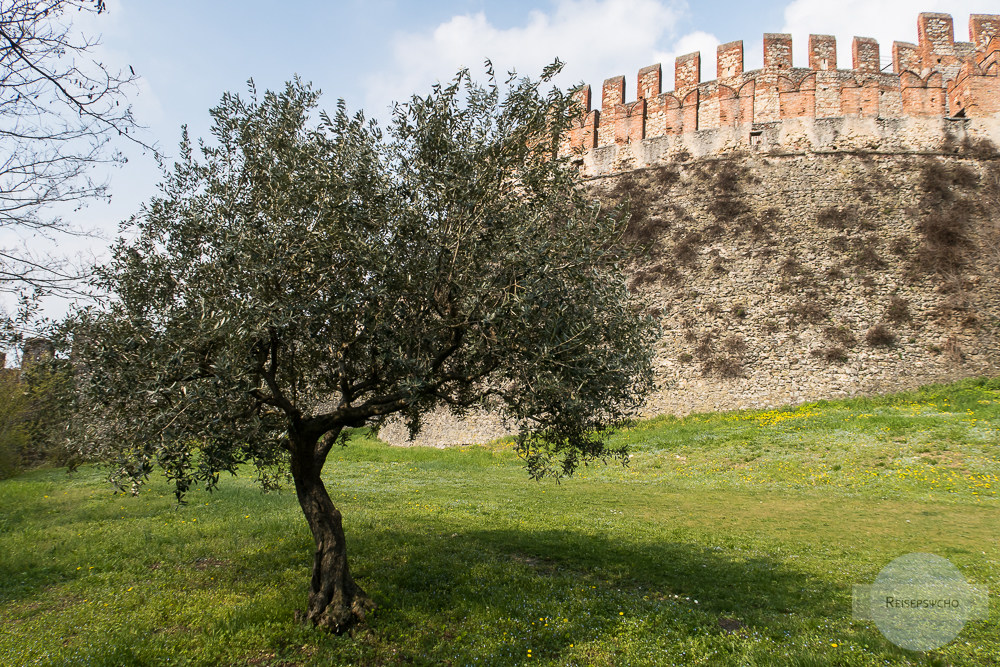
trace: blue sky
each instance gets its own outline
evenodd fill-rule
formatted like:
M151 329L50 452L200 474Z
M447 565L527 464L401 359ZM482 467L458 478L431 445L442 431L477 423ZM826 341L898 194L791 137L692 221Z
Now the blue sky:
M945 11L954 15L957 39L966 39L969 13L1000 13L998 0L770 0L751 2L728 0L452 0L421 2L401 0L288 0L282 3L248 0L238 3L186 0L168 2L108 0L108 13L79 20L77 29L102 36L100 56L107 63L133 68L142 78L133 98L136 116L148 129L144 138L157 144L167 156L174 154L182 123L189 125L193 137L208 136L208 110L226 90L243 92L247 78L253 77L259 89L276 88L297 73L323 91L322 105L330 109L342 97L353 111L363 107L370 116L386 119L391 101L426 91L435 80L446 80L462 65L476 70L490 56L499 71L515 68L522 74L536 74L557 56L568 63L561 84L585 81L598 91L604 78L625 74L628 98L633 100L635 75L642 66L663 62L665 90L671 87L674 56L701 49L703 78L714 78L716 44L744 39L748 69L760 67L763 32L792 32L796 64L806 63L805 47L810 32L837 35L841 68L850 64L850 38L854 35L878 38L887 63L893 40L916 41L916 18L919 11ZM100 257L122 221L154 193L158 175L152 157L131 151L128 166L110 172L112 204L94 202L76 215L77 223L100 232L98 237L75 247L63 242L60 247Z

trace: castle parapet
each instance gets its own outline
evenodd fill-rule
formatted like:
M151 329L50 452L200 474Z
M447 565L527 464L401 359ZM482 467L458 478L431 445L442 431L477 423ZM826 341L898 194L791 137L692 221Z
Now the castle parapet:
M662 65L652 65L639 70L634 101L626 102L625 76L614 77L603 82L600 112L591 110L589 86L576 92L583 112L564 143L564 150L577 152L605 146L635 143L647 139L722 128L743 128L750 142L757 126L798 118L817 119L842 118L902 119L956 116L973 117L1000 114L1000 15L971 15L969 22L970 42L955 42L953 19L949 14L921 13L917 22L918 43L893 42L891 73L882 68L879 43L872 38L856 37L852 40L852 69L838 69L836 39L828 35L810 35L808 67L794 67L791 36L787 34L765 34L763 40L764 68L745 72L743 42L737 41L718 46L716 80L701 81L701 53L686 54L674 60L675 90L662 92Z
M978 35L983 45L972 60L964 62L955 81L948 81L948 93L949 107L954 116L967 117L979 117L1000 114L1000 36L995 32L990 33L984 30ZM989 27L995 30L1000 27L1000 20ZM977 36L973 36L974 43Z

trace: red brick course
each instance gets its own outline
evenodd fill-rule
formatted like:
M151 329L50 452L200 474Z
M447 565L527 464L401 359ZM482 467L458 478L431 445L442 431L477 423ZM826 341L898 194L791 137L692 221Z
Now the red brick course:
M604 81L600 112L591 109L589 86L577 92L582 114L564 143L566 150L587 150L600 146L632 143L651 137L681 134L700 130L774 122L795 118L830 118L848 116L891 118L957 115L975 117L1000 114L1000 15L971 15L969 22L970 42L955 42L953 18L947 14L923 13L918 16L918 44L895 42L892 49L893 63L892 72L882 71L879 45L874 39L855 37L852 43L852 69L837 69L836 38L825 35L810 35L808 68L795 68L792 59L792 36L785 34L764 35L764 68L745 72L743 43L739 40L717 47L717 80L701 82L701 54L692 52L675 60L675 91L662 92L662 67L658 64L643 68L638 74L635 101L626 103L625 78L621 76Z

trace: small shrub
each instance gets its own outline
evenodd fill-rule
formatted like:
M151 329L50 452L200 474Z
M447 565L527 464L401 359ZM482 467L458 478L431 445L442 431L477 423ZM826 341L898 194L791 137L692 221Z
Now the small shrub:
M723 349L733 354L742 355L746 350L746 344L745 339L741 336L728 336L722 343Z
M904 257L910 253L912 244L908 238L904 236L897 236L891 243L888 250L894 255L901 257Z
M940 321L944 322L956 317L964 318L973 311L973 303L960 280L945 281L939 288L945 295L934 308L934 315Z
M679 272L675 266L661 262L656 264L639 269L635 272L629 285L629 287L633 292L646 285L661 282L673 284L679 280Z
M786 276L782 277L776 289L779 293L796 294L810 294L814 293L818 285L815 277L805 269L800 275Z
M844 363L849 359L846 351L839 347L830 347L824 349L824 358L827 362L834 363Z
M957 224L953 217L941 212L932 212L925 217L918 227L923 239L928 246L941 249L958 247L968 243L968 237L964 225Z
M682 363L686 364L691 362L693 360L693 356L689 353L686 352L679 355L678 360Z
M859 201L865 204L870 204L874 202L874 198L870 187L863 182L857 182L854 187L854 191Z
M959 164L953 166L951 170L951 181L954 186L962 188L976 188L979 184L979 175L973 170L965 165Z
M656 282L657 278L657 274L652 268L639 270L633 277L631 282L629 284L629 289L634 292L645 285Z
M844 252L850 247L850 240L847 236L839 235L830 239L829 246L834 250L838 252Z
M743 376L743 365L740 359L718 355L710 358L703 363L702 368L702 374L706 376L713 376L721 378L730 379Z
M750 207L741 197L732 195L716 195L709 203L707 207L708 212L714 216L720 222L728 222L733 221L744 215L750 211Z
M841 280L847 276L839 266L833 266L826 270L825 274L826 280Z
M696 176L705 181L712 192L719 193L735 192L741 190L744 183L756 182L755 178L750 169L743 163L741 156L733 155L725 158L703 161L697 166Z
M837 207L829 207L822 210L817 214L816 221L820 227L842 230L857 227L858 221L858 215L854 209L848 209Z
M618 178L607 195L619 208L619 215L628 215L628 221L621 240L627 245L636 245L647 248L654 244L663 231L669 228L670 224L669 220L653 214L657 199L654 189L631 173L627 173Z
M654 180L657 185L663 188L669 188L680 180L680 174L678 169L671 165L666 165L652 170L652 175Z
M725 227L718 223L711 223L702 229L702 236L705 240L712 241L718 240L724 237L726 231Z
M706 209L719 222L732 222L749 213L750 208L743 196L743 184L754 179L747 168L737 159L723 159L702 163L697 175L708 181L708 191L709 201Z
M942 274L952 273L963 266L966 260L966 251L971 245L970 225L980 206L977 197L978 193L968 196L965 191L971 190L979 184L979 177L974 171L962 165L949 166L939 161L928 161L921 170L920 186L921 190L920 210L924 212L917 228L921 242L911 273L916 276L932 271Z
M960 152L971 157L983 160L988 160L1000 157L1000 151L996 145L990 140L986 138L977 138L966 135L964 138L960 147Z
M855 266L862 268L877 270L885 268L886 264L881 258L873 245L866 245L856 252L853 258L853 262Z
M825 308L813 298L797 300L786 312L790 316L796 320L802 322L818 323L828 318L829 314Z
M684 236L674 245L673 252L673 256L676 261L685 264L689 264L695 261L698 256L698 245L702 240L701 234L694 232L690 232Z
M824 329L824 334L828 340L835 342L848 347L855 345L857 341L855 336L847 326L842 325L830 326Z
M694 352L699 358L706 359L710 357L713 353L712 342L712 333L707 333L698 340L698 343L694 350Z
M905 299L894 294L890 299L890 302L886 310L886 318L891 322L898 324L912 321L912 316L909 307L909 302Z
M741 319L745 319L747 316L747 307L741 304L737 304L731 308L731 314L736 318Z
M822 348L814 349L811 353L812 356L823 359L829 363L845 363L848 359L847 353L842 347L836 346L831 346Z
M781 221L783 216L781 212L778 208L770 207L760 212L760 217L764 220L769 222L774 221Z
M863 231L873 231L877 230L879 226L877 218L869 216L869 217L860 218L856 229Z
M953 184L950 172L946 165L938 161L928 161L921 170L919 187L924 195L923 199L925 204L930 203L939 203L952 200L954 196L952 189Z
M762 242L766 243L766 245L756 250L755 253L759 258L764 259L775 256L778 252L774 247L774 242L773 238L768 236L762 239Z
M953 299L962 302L962 309L966 308L970 305L966 292L975 286L963 276L956 274L949 274L940 282L937 289L940 293L949 295Z
M865 340L867 344L873 347L890 347L896 344L897 338L888 328L885 324L879 323L869 329L865 335Z
M670 284L676 284L680 281L681 277L680 271L676 267L671 264L661 264L660 274L662 282Z
M788 275L800 275L803 271L803 266L795 255L788 255L778 267L778 272Z
M763 239L769 235L773 228L772 224L764 217L765 212L758 216L748 217L744 217L738 229L744 229L750 233L755 239ZM768 209L772 211L777 209Z

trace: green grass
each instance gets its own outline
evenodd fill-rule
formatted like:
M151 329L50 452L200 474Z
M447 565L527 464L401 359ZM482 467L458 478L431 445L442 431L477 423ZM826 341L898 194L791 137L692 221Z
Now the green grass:
M656 419L615 435L633 446L629 467L592 465L562 484L531 482L508 443L447 449L393 448L360 434L330 458L324 476L344 516L354 574L379 606L368 628L350 637L329 636L295 624L291 617L303 606L313 544L292 492L261 494L246 477L223 481L219 491L190 493L188 506L177 507L165 482L155 481L138 497L114 495L98 469L36 471L0 484L0 664L106 665L183 664L718 665L1000 664L1000 497L1000 381L971 381L883 398L818 403L781 410ZM905 652L884 639L873 624L851 619L851 585L870 583L890 560L909 552L931 552L949 558L969 580L993 592L988 620L971 622L954 642L928 654Z

